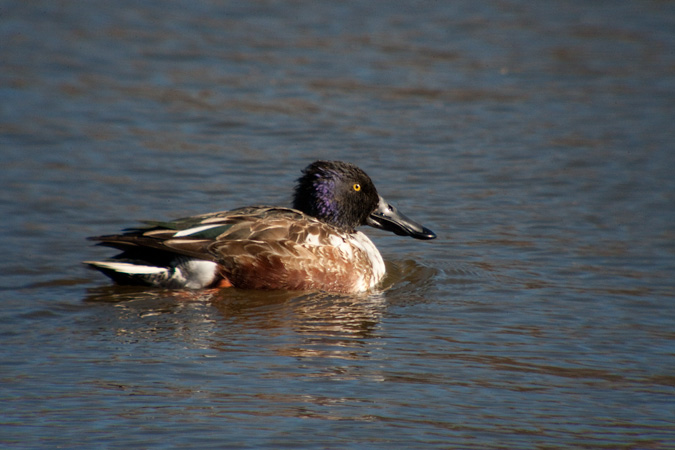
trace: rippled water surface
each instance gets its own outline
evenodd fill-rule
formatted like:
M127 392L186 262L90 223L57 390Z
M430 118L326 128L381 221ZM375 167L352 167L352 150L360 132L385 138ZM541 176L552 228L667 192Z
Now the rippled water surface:
M344 2L90 1L0 2L0 217L0 343L0 445L4 448L417 448L664 449L675 445L675 10L673 1ZM294 180L307 163L321 158L354 161L371 175L383 196L440 236L424 243L367 228L388 263L388 275L381 291L362 296L247 291L189 292L117 287L79 263L115 253L84 241L87 236L112 233L146 219L165 219L252 204L288 204Z

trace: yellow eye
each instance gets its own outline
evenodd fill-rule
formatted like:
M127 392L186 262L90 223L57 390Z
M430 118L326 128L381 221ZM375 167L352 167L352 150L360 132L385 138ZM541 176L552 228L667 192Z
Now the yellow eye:
M356 182L353 186L354 191L358 192L359 191L361 190L361 185L357 183Z

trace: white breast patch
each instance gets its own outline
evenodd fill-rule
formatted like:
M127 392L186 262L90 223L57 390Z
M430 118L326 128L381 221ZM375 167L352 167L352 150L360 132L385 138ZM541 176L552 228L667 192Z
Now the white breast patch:
M365 252L372 265L373 273L370 285L368 289L372 288L380 282L384 276L386 271L383 259L380 253L374 244L366 235L359 231L352 235L350 240L351 244Z

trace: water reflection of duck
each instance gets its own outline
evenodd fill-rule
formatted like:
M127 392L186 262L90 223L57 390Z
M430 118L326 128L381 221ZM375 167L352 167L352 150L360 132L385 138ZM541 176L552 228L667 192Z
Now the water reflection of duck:
M419 239L435 239L433 232L403 215L379 196L373 183L366 173L354 165L338 161L318 161L309 165L303 172L295 189L293 208L254 206L184 218L168 222L148 222L149 227L131 230L124 234L92 237L102 245L119 249L123 252L110 261L86 261L89 265L121 284L135 284L175 288L235 287L253 289L320 290L335 292L362 292L371 289L380 283L385 273L385 266L377 247L356 227L366 225Z

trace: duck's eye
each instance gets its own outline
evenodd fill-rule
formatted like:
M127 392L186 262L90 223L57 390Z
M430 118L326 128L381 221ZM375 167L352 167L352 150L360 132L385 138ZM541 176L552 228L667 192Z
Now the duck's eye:
M361 185L357 183L356 182L353 186L354 191L358 192L359 191L361 190Z

